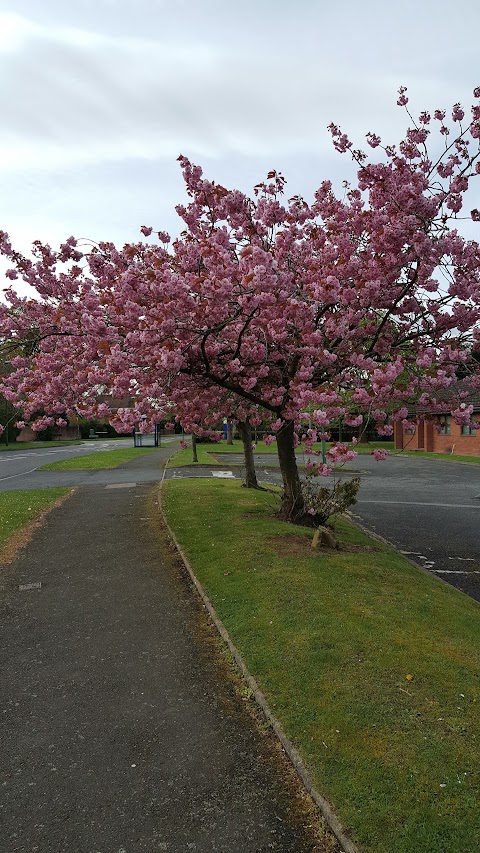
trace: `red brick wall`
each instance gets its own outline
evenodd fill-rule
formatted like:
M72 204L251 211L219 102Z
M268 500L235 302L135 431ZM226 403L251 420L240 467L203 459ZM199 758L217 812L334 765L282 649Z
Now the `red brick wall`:
M425 422L423 447L421 440L421 428L417 427L414 435L406 433L399 424L395 424L394 435L396 449L415 450L426 450L439 453L452 453L452 447L454 455L461 455L480 456L480 430L474 435L462 435L460 426L451 419L450 435L440 435L430 422Z
M462 435L460 426L451 421L451 435L440 435L434 432L433 451L441 453L451 453L453 448L454 455L463 455L480 456L480 431L475 435Z

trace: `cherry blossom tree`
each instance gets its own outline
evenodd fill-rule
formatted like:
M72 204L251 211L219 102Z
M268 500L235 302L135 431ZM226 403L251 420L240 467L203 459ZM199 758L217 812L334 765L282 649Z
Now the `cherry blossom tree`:
M285 178L273 170L250 197L205 179L199 166L179 157L189 202L177 208L186 228L172 245L166 233L142 227L145 240L119 249L107 242L84 252L72 237L56 252L37 243L33 261L14 252L5 233L1 234L0 251L12 259L11 280L19 275L37 290L37 299L22 299L10 288L0 319L0 334L10 342L32 339L32 354L15 359L0 391L29 415L42 408L48 421L78 408L86 414L94 410L100 388L113 396L131 396L133 404L115 418L126 426L143 414L148 422L162 418L166 401L173 401L185 423L213 426L225 415L249 425L268 420L277 445L283 481L282 514L291 520L305 521L305 506L295 454L299 431L308 448L328 433L329 425L340 418L348 425L359 426L367 415L382 435L391 435L395 418L408 425L408 407L413 401L438 412L448 406L462 422L471 415L460 390L456 404L445 404L445 388L454 392L460 365L473 364L472 384L480 387L478 364L469 359L469 350L479 345L480 291L480 249L477 242L463 238L458 229L469 187L479 173L480 89L476 89L469 120L458 103L454 106L448 123L444 109L414 117L409 110L405 87L400 88L398 104L407 111L410 126L399 145L384 144L374 132L367 135L370 156L356 148L338 126L330 125L334 147L357 163L357 180L338 197L329 181L322 182L310 203L298 196L285 199ZM328 463L344 460L352 451L338 444L330 452ZM475 207L468 218L479 222L480 214ZM330 465L321 463L317 470L328 474Z

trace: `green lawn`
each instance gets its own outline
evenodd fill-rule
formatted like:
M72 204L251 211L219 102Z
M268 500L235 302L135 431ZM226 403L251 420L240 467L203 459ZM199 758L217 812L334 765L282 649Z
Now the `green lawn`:
M445 454L420 451L405 451L395 451L395 454L399 456L404 455L411 457L420 457L445 461L466 462L480 464L480 456L474 456L451 454Z
M144 448L130 448L102 451L83 456L58 461L41 466L40 470L76 470L107 469L117 467L139 456L152 452L157 448L146 447Z
M224 464L215 458L216 453L243 453L243 446L241 440L234 440L233 445L227 445L226 440L218 443L204 444L197 445L198 464L214 466ZM191 440L188 440L189 449L177 451L170 459L167 467L179 467L193 464L192 457ZM272 465L278 465L276 441L267 446L263 441L258 441L253 455L268 454L272 456ZM374 442L367 445L357 445L355 449L360 453L371 453L377 447L392 451L393 442ZM296 453L300 460L304 453L300 448ZM321 450L321 444L314 444L314 450ZM326 443L327 450L331 443Z
M319 790L328 798L363 853L473 853L480 834L480 680L480 605L416 568L389 547L367 537L343 520L335 524L345 549L335 552L311 551L311 532L274 519L275 497L271 492L245 491L238 482L191 479L165 482L164 495L167 517L217 611L287 733L301 753Z
M6 492L0 492L0 547L4 546L10 537L26 524L34 520L37 515L52 503L68 493L70 489L62 488L53 488L24 491Z

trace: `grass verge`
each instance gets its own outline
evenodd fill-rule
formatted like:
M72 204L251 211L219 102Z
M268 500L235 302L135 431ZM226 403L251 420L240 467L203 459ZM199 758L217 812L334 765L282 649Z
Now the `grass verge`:
M198 464L217 466L221 463L215 458L214 453L223 452L226 445L222 444L217 444L197 445L197 452ZM175 452L169 459L167 463L167 467L181 467L197 464L192 461L192 450L190 445L187 449L181 449ZM241 443L237 442L238 447L235 452L242 452Z
M0 492L0 558L4 558L4 553L12 539L23 528L32 522L52 504L69 493L71 489L63 488L54 488L50 489L43 489L8 492Z
M197 445L198 464L214 466L224 464L216 459L215 454L220 453L226 453L243 454L243 446L241 441L235 440L233 445L227 445L226 440L213 444ZM178 450L170 459L167 467L179 467L193 465L191 445L185 450ZM267 446L262 440L256 443L255 457L259 454L268 454L272 456L272 464L278 465L276 441ZM379 447L392 451L394 442L374 442L367 445L357 445L355 449L361 454L371 454L374 448ZM300 461L304 452L300 449L296 452ZM321 450L321 444L314 444L314 450ZM326 443L326 448L330 447L330 443Z
M291 740L300 751L318 788L329 800L361 849L370 853L466 853L480 834L480 746L478 714L480 698L480 610L477 603L412 566L390 547L369 538L342 519L335 524L344 546L340 552L311 552L311 531L280 522L273 517L273 494L245 490L235 481L175 480L164 483L166 515L218 613Z
M153 451L157 448L145 447L147 448L128 448L95 452L91 454L58 461L41 466L40 470L77 470L106 469L115 468L139 456Z
M434 459L451 462L466 462L480 464L480 456L474 456L451 454L445 454L420 451L412 451L400 450L395 452L395 455L400 456L419 457L421 458Z

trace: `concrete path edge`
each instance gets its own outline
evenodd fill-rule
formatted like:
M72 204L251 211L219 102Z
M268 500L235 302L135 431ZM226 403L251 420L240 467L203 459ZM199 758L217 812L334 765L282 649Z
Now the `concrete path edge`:
M234 644L227 630L217 614L210 600L176 538L174 533L167 521L163 503L163 477L159 487L159 508L167 531L184 565L218 632L228 647L247 684L251 690L256 701L283 747L285 752L307 791L315 803L320 813L342 846L342 853L359 853L358 849L349 838L330 804L313 785L309 773L298 752L283 730L282 726L273 714L264 695L248 669L242 656Z

